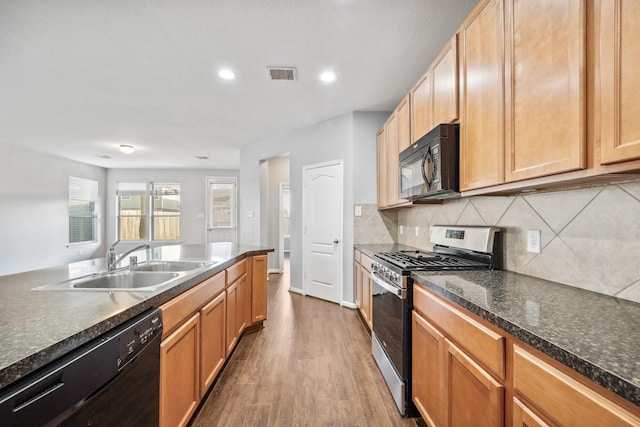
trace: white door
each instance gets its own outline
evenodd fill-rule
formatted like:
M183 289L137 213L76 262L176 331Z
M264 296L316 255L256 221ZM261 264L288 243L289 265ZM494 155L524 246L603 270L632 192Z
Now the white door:
M342 288L343 240L342 236L343 216L343 160L303 167L303 272L305 294L335 302L340 304L342 297Z
M229 242L235 245L237 238L237 179L234 177L207 177L207 243L220 242Z

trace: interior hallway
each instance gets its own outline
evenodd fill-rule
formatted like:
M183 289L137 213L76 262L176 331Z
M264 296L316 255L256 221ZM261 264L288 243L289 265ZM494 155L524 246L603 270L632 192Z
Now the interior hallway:
M370 352L370 338L356 311L339 305L289 292L289 260L286 258L284 274L271 274L268 284L268 319L260 331L243 337L213 389L192 422L193 427L230 426L416 426L416 421L401 417Z

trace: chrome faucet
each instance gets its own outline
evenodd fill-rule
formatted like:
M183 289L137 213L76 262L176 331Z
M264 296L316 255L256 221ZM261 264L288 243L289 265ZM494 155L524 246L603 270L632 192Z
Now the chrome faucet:
M133 252L142 249L149 249L151 245L147 244L143 244L136 247L126 252L119 256L116 255L115 249L116 245L121 242L117 239L110 247L107 253L107 271L113 271L121 260L128 255Z

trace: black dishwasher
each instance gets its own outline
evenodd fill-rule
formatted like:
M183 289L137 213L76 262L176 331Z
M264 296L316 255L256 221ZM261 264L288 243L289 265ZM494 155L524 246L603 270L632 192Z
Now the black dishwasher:
M161 313L159 309L152 309L117 327L10 386L0 393L0 425L5 426L159 426L159 390L160 344L162 329Z

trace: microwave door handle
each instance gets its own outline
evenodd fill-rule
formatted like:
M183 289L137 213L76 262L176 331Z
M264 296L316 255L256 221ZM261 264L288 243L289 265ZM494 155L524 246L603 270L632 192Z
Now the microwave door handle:
M427 175L427 170L426 165L429 158L433 163L433 156L431 151L431 147L429 145L429 147L423 158L422 163L422 175L424 179L424 182L427 184L427 188L430 189L433 181L433 176L429 177Z
M404 299L403 291L405 290L389 284L384 281L374 272L373 274L372 272L372 278L376 284L400 299Z

